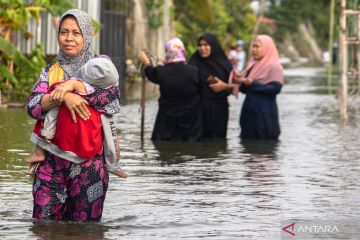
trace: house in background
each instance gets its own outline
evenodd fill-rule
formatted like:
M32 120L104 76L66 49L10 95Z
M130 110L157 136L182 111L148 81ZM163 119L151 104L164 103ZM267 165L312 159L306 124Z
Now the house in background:
M144 48L149 50L157 54L161 60L164 55L164 46L166 41L175 34L170 29L170 23L169 10L171 6L171 0L164 0L164 8L162 16L162 26L156 29L150 29L145 3L145 0L71 0L76 7L88 13L90 16L101 24L101 30L96 36L92 46L94 54L104 54L110 57L118 69L120 76L120 82L119 86L123 99L126 95L125 88L125 61L129 58L135 61L138 54ZM45 52L47 56L56 56L59 50L57 42L56 29L53 22L53 17L48 13L43 13L38 24L32 19L27 29L32 33L33 38L26 40L20 32L15 37L15 44L19 50L25 53L29 53L35 47L37 43L42 43L45 48Z

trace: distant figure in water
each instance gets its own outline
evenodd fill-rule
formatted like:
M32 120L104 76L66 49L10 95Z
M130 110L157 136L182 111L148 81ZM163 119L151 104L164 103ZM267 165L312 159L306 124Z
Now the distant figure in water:
M240 72L244 69L246 60L246 53L244 49L245 43L244 41L238 40L237 42L236 49L238 60L238 67L237 71Z
M196 67L186 64L185 53L185 48L182 42L179 38L173 38L166 43L165 50L166 54L163 66L151 66L150 61L145 53L141 52L139 57L141 62L145 65L145 74L150 81L160 86L160 97L158 101L159 107L151 139L154 141L163 140L201 141L203 133L203 118L200 103L200 86L198 69Z
M241 133L240 136L243 139L277 139L280 134L280 128L277 105L276 101L276 97L280 92L284 83L283 68L280 62L278 51L272 38L266 35L257 35L253 41L252 50L252 55L247 66L246 67L239 78L235 77L235 81L240 82L240 91L246 95L241 111L240 120Z

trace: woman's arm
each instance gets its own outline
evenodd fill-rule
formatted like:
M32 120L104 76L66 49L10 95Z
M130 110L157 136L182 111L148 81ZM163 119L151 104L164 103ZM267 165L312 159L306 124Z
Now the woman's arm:
M159 84L159 82L157 74L157 67L153 67L149 65L147 66L146 66L144 70L145 72L145 74L148 79L149 80L154 83Z
M61 103L64 102L65 106L69 109L73 121L76 122L76 115L85 120L89 119L90 113L87 107L89 104L95 109L101 112L112 114L119 112L120 104L120 95L118 87L112 87L107 89L101 88L93 88L91 92L87 95L88 91L83 82L76 80L68 80L63 83L58 85L51 93L50 100ZM73 93L73 91L84 94L82 97L77 94Z
M89 119L90 113L86 106L88 103L86 100L76 94L72 93L74 90L78 93L86 94L86 89L84 85L81 81L73 79L69 79L57 85L54 90L52 90L50 94L45 95L42 100L42 109L51 109L52 105L59 106L64 103L68 109L71 115L73 122L76 122L76 115L85 120Z
M216 77L213 78L217 81L216 82L209 85L209 86L214 92L231 91L235 86L236 85L232 83L228 83L224 82L218 78Z
M51 95L49 94L44 94L41 100L41 108L42 112L46 112L50 110L55 107L59 106L61 104L59 104L51 99Z
M242 79L242 84L241 84L239 89L240 91L241 92L245 94L247 93L249 89L253 82L253 79L251 77L247 77ZM248 75L247 73L246 75Z
M64 97L67 92L71 92L76 91L76 93L80 94L85 95L87 94L87 90L83 82L80 81L76 79L69 79L60 84L57 85L53 91L51 91L50 96L50 101L54 101L60 104L64 101Z
M275 67L277 68L272 68L270 72L269 73L269 78L271 81L265 84L263 84L260 82L255 80L250 82L250 84L248 84L249 88L249 90L256 92L265 94L274 95L279 94L281 90L283 85L281 79L282 81L283 75L283 69L279 67Z
M249 87L249 90L256 92L267 94L279 94L281 90L282 86L282 84L277 81L273 81L266 84L259 83L255 79Z
M150 81L154 83L159 84L157 74L157 67L152 67L150 61L149 57L148 57L144 51L141 51L139 55L139 60L144 66L144 72L146 76Z
M73 122L76 123L76 115L77 115L84 120L85 120L89 119L90 115L90 113L87 107L89 104L84 98L77 94L71 92L67 92L64 96L64 103L65 105L68 109L71 115Z
M43 118L41 113L49 110L57 106L56 103L50 101L50 96L51 95L47 94L49 88L48 81L48 69L49 69L51 65L49 65L44 68L43 68L41 73L29 97L26 105L26 109L28 113L32 118L39 119L39 120Z

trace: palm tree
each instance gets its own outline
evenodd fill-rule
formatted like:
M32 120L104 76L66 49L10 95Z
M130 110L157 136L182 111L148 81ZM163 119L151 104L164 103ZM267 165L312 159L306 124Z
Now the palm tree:
M29 20L34 18L37 23L40 19L41 13L45 12L49 12L54 16L58 16L68 9L73 7L71 0L35 0L29 3L24 3L27 1L21 0L2 0L0 7L0 89L10 89L19 84L18 77L15 70L16 67L21 67L21 71L29 71L29 76L32 76L34 72L39 72L38 66L36 66L36 62L32 62L14 46L12 37L14 31L21 31L26 39L32 37L31 33L25 28L29 24ZM43 51L42 46L38 46L37 50L41 49ZM44 59L39 61L43 63ZM45 54L41 54L42 57Z

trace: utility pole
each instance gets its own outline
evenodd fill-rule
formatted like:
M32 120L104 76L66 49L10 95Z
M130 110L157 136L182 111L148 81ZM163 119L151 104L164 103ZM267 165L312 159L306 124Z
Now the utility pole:
M347 99L348 88L347 73L347 61L348 57L347 42L346 34L347 36L346 19L346 0L341 0L340 15L340 51L339 51L340 69L340 115L342 122L347 122L348 116L347 110L348 106Z
M328 50L330 58L329 57L328 74L327 78L328 84L328 92L331 93L332 89L332 78L333 60L333 48L334 24L335 6L335 0L331 0L330 10L330 14L329 33L329 41Z

